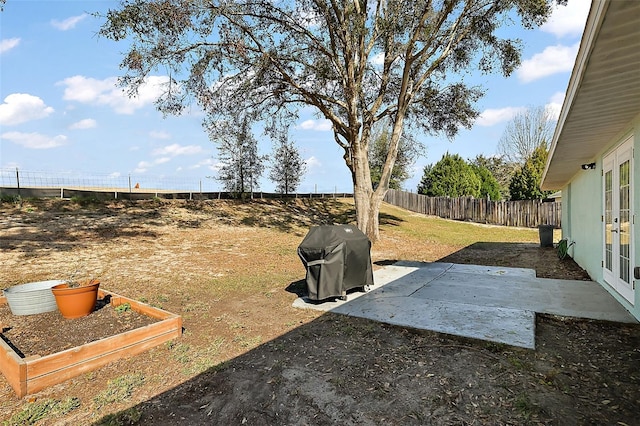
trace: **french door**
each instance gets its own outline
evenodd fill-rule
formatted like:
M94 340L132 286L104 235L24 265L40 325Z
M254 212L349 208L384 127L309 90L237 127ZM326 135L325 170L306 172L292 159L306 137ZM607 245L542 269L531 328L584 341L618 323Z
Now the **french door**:
M634 304L634 286L632 269L633 261L633 195L633 149L632 138L630 138L614 151L605 157L603 161L604 222L603 279L628 301Z

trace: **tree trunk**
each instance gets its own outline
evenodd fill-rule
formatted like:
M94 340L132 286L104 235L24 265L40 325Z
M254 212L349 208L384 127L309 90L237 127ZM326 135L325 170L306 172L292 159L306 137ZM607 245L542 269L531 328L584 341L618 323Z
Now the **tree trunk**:
M373 191L369 165L368 160L367 144L354 144L358 149L353 149L352 166L352 176L354 188L354 198L356 209L357 227L366 234L373 244L378 241L380 237L379 230L379 211L386 189L379 188L375 191Z
M403 115L399 114L394 123L389 149L382 171L379 184L375 191L372 189L372 185L368 155L368 141L362 142L357 145L359 148L358 152L354 152L354 167L355 171L352 175L354 179L354 198L356 202L356 209L358 226L369 238L373 244L380 239L379 226L379 213L381 205L385 195L388 190L393 167L398 154L398 147L402 132ZM355 183L360 182L360 187Z

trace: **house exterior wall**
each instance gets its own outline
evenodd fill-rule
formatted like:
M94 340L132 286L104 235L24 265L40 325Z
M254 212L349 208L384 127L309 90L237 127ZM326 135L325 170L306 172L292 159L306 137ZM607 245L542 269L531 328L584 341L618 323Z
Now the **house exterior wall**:
M596 159L597 166L595 170L582 170L572 178L568 185L562 189L563 198L562 235L572 244L569 254L578 264L587 271L592 279L598 282L608 291L640 321L640 280L636 280L636 286L634 294L634 304L630 303L604 281L602 264L603 256L603 225L602 221L603 207L603 186L602 181L603 159L606 155L631 136L634 151L640 153L640 114L629 125L626 131L609 143ZM634 220L632 243L635 248L632 261L632 267L640 266L640 198L640 157L634 155L632 171Z
M595 170L585 170L577 174L567 187L563 188L563 215L567 213L567 217L562 217L562 235L572 244L569 254L590 276L595 281L602 282L602 270L601 266L602 250L602 232L593 232L593 230L602 228L601 217L602 206L601 187L601 161Z

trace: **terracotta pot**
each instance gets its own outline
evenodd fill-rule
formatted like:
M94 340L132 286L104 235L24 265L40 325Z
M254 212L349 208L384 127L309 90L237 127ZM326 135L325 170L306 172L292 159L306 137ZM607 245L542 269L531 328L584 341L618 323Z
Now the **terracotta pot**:
M95 308L100 281L95 279L81 282L79 287L72 287L67 283L54 286L51 290L55 298L57 306L63 317L68 319L84 317L90 314Z

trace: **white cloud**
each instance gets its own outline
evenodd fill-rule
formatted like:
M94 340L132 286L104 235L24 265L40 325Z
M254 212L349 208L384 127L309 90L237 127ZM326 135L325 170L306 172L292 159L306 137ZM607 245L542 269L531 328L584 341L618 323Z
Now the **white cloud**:
M60 135L53 137L36 133L8 132L0 135L1 138L30 149L49 149L58 147L66 144L67 137L63 135Z
M371 63L375 65L383 65L384 63L384 53L382 52L377 54L371 59Z
M55 84L66 86L64 92L63 99L87 104L102 105L106 105L114 109L115 112L121 114L133 114L136 110L153 103L163 92L163 85L168 81L168 77L156 76L147 77L145 82L139 87L137 96L132 98L128 96L123 88L118 87L116 77L112 77L100 80L77 75L66 79Z
M169 132L159 131L151 131L150 133L149 131L149 136L154 139L169 139L171 138L171 134L167 133Z
M558 120L565 96L565 92L556 92L551 98L549 102L545 106L550 113L554 120Z
M476 120L475 124L482 126L489 127L502 122L509 121L518 114L526 110L526 107L507 107L499 109L488 109L484 110Z
M558 37L569 36L579 36L583 33L586 20L590 8L591 2L584 0L572 0L565 6L555 4L555 9L548 21L541 27L541 30L553 34Z
M69 125L69 129L75 130L80 129L85 129L94 128L98 125L97 124L96 120L92 119L84 119Z
M526 83L558 73L567 72L571 72L573 67L579 46L579 42L571 46L558 45L546 47L543 52L535 54L532 58L523 61L521 65L516 72L520 80Z
M151 154L155 156L162 155L167 155L173 157L180 155L189 155L201 153L204 149L200 146L196 145L192 145L184 146L177 144L174 144L156 149Z
M332 123L328 120L324 119L320 120L310 120L312 119L304 121L297 127L303 130L328 131L332 131Z
M323 165L321 163L316 157L312 156L306 160L305 161L308 170L319 168Z
M3 53L8 51L18 46L21 40L20 38L12 38L10 39L4 39L0 40L0 53Z
M220 166L222 165L222 163L216 162L211 158L209 158L201 161L196 164L189 166L188 169L192 170L197 169L204 166L205 167L213 171L218 171Z
M121 175L121 173L119 172L114 172L109 175L110 178L119 178Z
M14 125L37 119L43 118L54 112L54 108L46 106L43 100L36 96L20 93L9 94L4 100L4 104L0 104L0 124L5 125Z
M61 21L55 20L51 20L51 25L55 28L59 30L66 31L72 29L80 22L85 19L89 15L85 14L81 14L83 15L73 16Z
M146 161L140 161L137 166L135 170L134 168L134 173L145 173L152 165L152 164Z
M168 162L172 159L169 157L162 157L154 160L154 165L161 164L163 164Z

